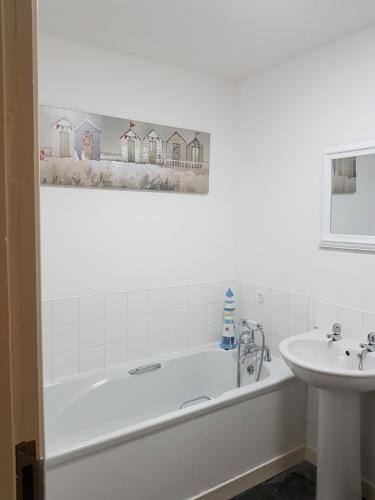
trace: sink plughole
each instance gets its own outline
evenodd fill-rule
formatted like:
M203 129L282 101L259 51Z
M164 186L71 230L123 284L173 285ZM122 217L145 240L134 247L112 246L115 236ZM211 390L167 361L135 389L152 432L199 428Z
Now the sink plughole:
M319 402L317 500L361 500L360 425L360 393L375 390L375 352L367 352L359 346L361 341L342 335L338 341L327 338L328 331L314 330L309 332L287 338L280 343L280 351L286 363L298 378L319 389ZM360 370L359 355L363 353L363 364Z

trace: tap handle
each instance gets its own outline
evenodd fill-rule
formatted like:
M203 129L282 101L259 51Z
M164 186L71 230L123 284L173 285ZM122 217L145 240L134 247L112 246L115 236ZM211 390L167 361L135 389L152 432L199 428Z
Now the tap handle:
M262 324L259 322L255 320L245 319L240 319L239 322L240 326L245 327L247 327L249 330L254 331L262 327Z
M339 323L334 323L332 326L332 333L335 334L340 334L341 332L341 324Z
M375 332L370 332L367 337L368 343L370 345L375 345Z

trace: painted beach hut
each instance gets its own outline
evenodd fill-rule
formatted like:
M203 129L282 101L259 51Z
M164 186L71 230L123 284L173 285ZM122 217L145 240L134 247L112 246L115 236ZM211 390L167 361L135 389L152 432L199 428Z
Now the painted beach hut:
M101 130L89 120L85 120L75 129L75 148L78 158L82 159L91 160L100 160L100 142Z
M186 162L186 142L184 138L176 131L169 137L166 143L166 160L168 165L177 166L181 166L181 162Z
M138 135L132 130L131 126L127 131L122 134L120 138L121 143L122 159L124 162L128 162L139 163L141 158L141 148L142 142Z
M52 156L55 157L68 158L74 156L74 128L71 122L67 118L63 117L56 122L52 125L51 130L51 134Z
M201 164L203 161L203 146L196 136L187 146L187 160L190 162L197 164Z
M163 164L163 142L158 133L153 128L144 138L142 142L142 163L159 164Z

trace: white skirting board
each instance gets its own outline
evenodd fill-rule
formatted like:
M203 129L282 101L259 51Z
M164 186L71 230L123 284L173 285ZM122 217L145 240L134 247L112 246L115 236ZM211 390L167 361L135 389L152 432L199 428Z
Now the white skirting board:
M245 472L211 489L191 498L190 500L226 500L243 492L282 472L304 460L306 460L315 465L317 462L317 454L315 450L309 447L302 446L275 458L258 467ZM366 500L375 500L375 486L362 478L362 493Z
M191 498L191 500L226 500L245 491L270 478L280 473L297 464L305 459L305 447L303 446L275 458L257 467L243 473L211 489Z

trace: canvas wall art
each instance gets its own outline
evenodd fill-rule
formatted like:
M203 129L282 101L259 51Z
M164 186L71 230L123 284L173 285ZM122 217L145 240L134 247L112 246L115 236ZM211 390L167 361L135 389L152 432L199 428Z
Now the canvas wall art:
M204 194L208 193L209 183L210 133L100 115L40 105L40 180L42 185L161 191Z

